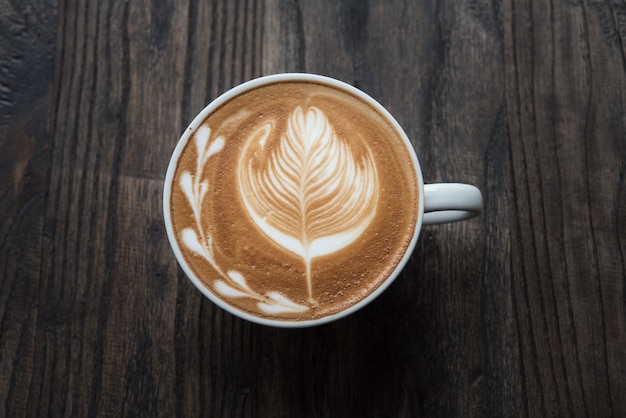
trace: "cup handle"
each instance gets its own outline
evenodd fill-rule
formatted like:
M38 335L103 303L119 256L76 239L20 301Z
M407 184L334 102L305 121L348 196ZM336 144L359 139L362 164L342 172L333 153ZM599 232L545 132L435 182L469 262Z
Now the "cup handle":
M477 187L467 184L451 183L424 184L424 212L423 225L432 225L469 219L478 215L483 210L483 199L480 191Z

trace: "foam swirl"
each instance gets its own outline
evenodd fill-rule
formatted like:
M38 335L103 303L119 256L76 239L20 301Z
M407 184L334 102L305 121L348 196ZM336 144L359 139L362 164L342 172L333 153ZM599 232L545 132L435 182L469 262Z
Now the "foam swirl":
M283 248L303 258L306 266L307 282L310 302L314 303L311 281L311 262L313 258L333 253L353 243L365 230L375 215L379 192L378 177L373 157L368 147L356 153L346 141L337 136L326 115L318 107L311 107L306 111L298 105L290 115L285 132L279 136L276 144L269 143L275 124L269 121L254 131L247 140L238 167L239 190L246 209L253 221L266 235Z

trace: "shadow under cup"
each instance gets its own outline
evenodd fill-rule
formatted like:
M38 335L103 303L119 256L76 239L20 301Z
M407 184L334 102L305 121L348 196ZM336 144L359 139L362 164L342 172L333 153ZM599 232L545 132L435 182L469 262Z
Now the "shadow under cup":
M410 142L396 120L376 101L350 85L327 77L309 74L280 74L256 79L235 87L212 102L196 117L180 138L167 169L163 199L165 223L169 241L179 264L195 286L215 304L244 319L261 324L282 327L303 327L322 324L344 317L368 304L389 286L405 265L413 250L421 228L424 209L424 188L420 167Z

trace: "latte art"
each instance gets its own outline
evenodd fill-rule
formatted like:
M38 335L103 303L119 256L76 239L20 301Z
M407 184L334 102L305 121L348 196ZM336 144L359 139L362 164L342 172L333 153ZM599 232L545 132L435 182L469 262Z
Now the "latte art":
M209 144L211 130L206 127L201 127L194 137L198 155L195 176L186 170L181 176L180 185L188 200L196 222L195 228L187 228L182 231L182 240L187 249L202 257L222 276L222 280L217 279L214 283L215 290L226 297L237 298L249 298L257 301L258 308L267 313L296 312L307 311L307 307L292 302L282 294L275 292L271 292L263 296L252 290L248 285L245 278L238 272L233 270L227 271L222 269L215 259L212 236L203 230L202 213L202 204L204 199L209 191L209 185L207 180L201 180L204 167L210 157L221 151L224 145L224 137L218 137Z
M364 299L385 282L395 269L409 246L417 224L419 181L407 146L395 127L372 105L347 91L315 82L299 80L270 83L244 91L217 106L188 134L174 171L169 200L169 214L177 246L188 269L216 299L254 316L278 320L304 320L320 318L340 312Z
M239 189L245 206L255 225L277 244L302 258L306 266L306 277L309 303L316 304L312 292L311 262L313 258L333 253L354 242L365 230L375 215L378 196L378 178L373 158L369 150L359 157L355 156L347 143L337 136L327 118L319 108L312 107L305 111L298 105L290 115L285 133L280 136L277 144L269 144L268 139L275 124L270 122L255 130L246 143L239 165Z

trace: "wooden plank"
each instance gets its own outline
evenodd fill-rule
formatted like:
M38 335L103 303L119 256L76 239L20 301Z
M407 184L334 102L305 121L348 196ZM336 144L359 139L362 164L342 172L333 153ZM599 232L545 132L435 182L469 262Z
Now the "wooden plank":
M623 179L619 175L624 169L624 121L623 116L625 84L623 51L617 41L623 31L614 15L620 9L596 3L586 4L511 2L506 4L507 102L514 176L517 225L513 241L514 297L517 312L527 409L528 415L622 416L625 407L616 394L624 391L624 363L624 348L616 341L624 341L624 272L623 255L617 231L623 222L623 210L619 205Z
M3 4L0 16L0 280L0 406L2 416L25 416L32 387L33 375L37 373L33 357L39 352L35 342L35 326L39 310L37 304L41 283L40 279L42 246L49 238L42 234L46 201L46 185L50 164L50 149L51 137L47 131L48 111L50 103L49 90L53 75L54 19L54 3L25 1L13 4Z

